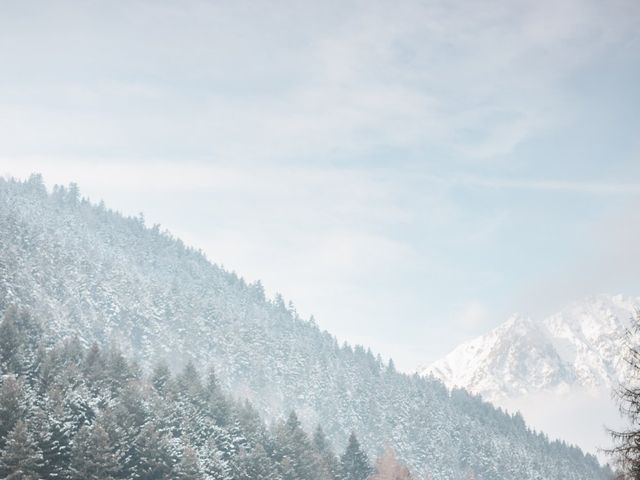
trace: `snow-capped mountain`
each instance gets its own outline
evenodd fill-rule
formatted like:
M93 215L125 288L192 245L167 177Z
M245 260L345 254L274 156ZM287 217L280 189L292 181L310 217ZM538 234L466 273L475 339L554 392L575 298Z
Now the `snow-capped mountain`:
M511 411L521 411L533 427L546 431L551 435L575 443L592 452L609 445L610 439L603 426L616 426L620 421L611 393L628 374L622 339L640 303L640 297L625 297L621 295L596 295L573 303L553 315L538 320L516 315L486 334L460 345L443 358L420 370L422 374L431 374L441 379L450 387L463 387Z
M640 302L640 298L631 298L620 296L598 295L574 303L557 313L538 321L515 314L498 327L486 334L459 346L443 358L421 371L442 379L446 385L463 387L493 401L525 395L547 390L572 388L576 386L595 389L602 387L611 388L624 379L626 364L622 357L621 339Z

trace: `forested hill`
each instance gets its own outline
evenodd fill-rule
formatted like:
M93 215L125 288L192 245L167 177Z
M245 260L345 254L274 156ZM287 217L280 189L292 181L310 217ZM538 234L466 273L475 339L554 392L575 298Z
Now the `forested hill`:
M356 431L364 447L374 456L387 444L420 475L436 480L476 478L513 480L542 479L582 480L610 478L610 471L601 468L594 457L529 430L520 416L507 415L460 389L449 393L440 381L401 374L364 348L338 345L334 337L301 318L280 299L267 300L260 284L246 284L241 278L212 264L203 255L155 227L148 229L140 218L127 218L81 198L76 186L55 188L48 194L39 175L24 182L0 178L0 311L13 307L29 310L35 318L44 319L44 329L52 342L77 335L82 345L117 345L128 356L147 367L162 359L180 367L191 360L199 367L213 365L222 385L241 398L248 398L266 419L280 418L294 408L306 429L321 423L336 450L342 450L351 431Z
M174 377L165 363L156 364L146 376L134 362L129 361L114 347L102 349L96 344L84 349L74 337L51 344L42 334L41 323L27 312L10 307L0 322L0 478L16 480L56 479L61 480L344 480L364 480L374 469L353 434L340 458L334 454L320 426L315 429L312 438L304 432L295 413L268 429L248 402L234 402L219 387L214 372L209 370L204 378L190 362ZM392 462L391 466L402 469L401 465ZM376 470L383 466L376 461Z

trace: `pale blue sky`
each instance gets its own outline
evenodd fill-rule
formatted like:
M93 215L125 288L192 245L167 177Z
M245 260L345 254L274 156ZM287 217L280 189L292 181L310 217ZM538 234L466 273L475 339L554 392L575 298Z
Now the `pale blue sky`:
M160 223L222 264L292 300L303 316L315 315L318 323L343 339L371 346L406 370L438 358L459 343L499 323L513 311L539 316L583 295L601 292L639 294L640 212L640 3L636 1L348 1L332 2L112 1L0 2L0 173L21 176L40 170L49 184L77 181L83 193L130 214L143 211L149 223Z

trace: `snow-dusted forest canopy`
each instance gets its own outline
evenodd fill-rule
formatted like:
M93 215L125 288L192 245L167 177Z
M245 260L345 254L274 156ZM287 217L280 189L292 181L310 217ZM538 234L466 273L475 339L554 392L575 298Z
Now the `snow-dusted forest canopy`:
M520 415L509 415L463 390L448 391L439 380L401 374L365 347L342 345L311 321L301 319L281 297L267 299L260 284L247 284L242 278L219 267L156 226L146 227L142 218L128 218L82 198L76 186L56 187L49 194L37 174L25 182L0 178L0 315L27 315L42 333L27 336L19 371L3 362L1 391L20 390L18 396L29 406L22 418L0 433L5 451L20 434L25 440L29 425L48 425L61 435L85 435L88 443L102 449L118 411L134 414L137 407L126 402L140 402L140 414L153 425L137 420L124 445L133 448L146 427L167 442L168 462L178 469L245 455L274 469L275 478L287 478L279 470L277 426L294 410L307 433L320 424L335 452L344 452L353 431L369 456L376 457L389 445L420 479L548 479L577 480L610 478L612 472L600 466L594 456L530 430ZM224 419L194 420L189 394L212 391L228 411ZM160 394L153 382L154 367L164 362L174 370L169 394ZM106 368L95 380L87 363L94 354ZM179 434L163 423L171 418L188 434ZM231 461L220 478L255 478L234 475ZM214 370L218 382L209 389L205 373ZM59 366L48 374L36 357ZM202 381L192 388L187 377L193 377L201 371ZM48 375L61 386L53 390L46 385ZM132 382L116 382L117 375L128 375ZM71 461L75 443L69 436ZM245 399L254 406L244 410Z
M137 364L129 361L115 348L102 349L96 344L86 350L75 337L52 345L44 338L41 324L27 313L11 307L6 311L0 327L0 367L3 373L0 388L0 477L14 479L163 479L174 478L182 480L235 479L364 480L373 469L354 434L340 458L334 454L321 428L317 427L311 438L304 432L294 411L269 431L249 402L235 402L219 388L214 372L210 370L203 377L190 362L174 377L165 363L157 364L146 377Z

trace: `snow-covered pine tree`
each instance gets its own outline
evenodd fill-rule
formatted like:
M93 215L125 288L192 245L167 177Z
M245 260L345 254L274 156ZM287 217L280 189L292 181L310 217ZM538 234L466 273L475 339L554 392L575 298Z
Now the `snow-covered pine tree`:
M316 457L316 463L318 467L318 480L335 480L338 478L339 470L339 466L338 461L324 432L321 426L318 425L313 434L312 443Z
M71 456L70 472L73 480L114 480L118 478L121 467L121 462L114 452L116 446L111 444L109 437L105 429L99 424L95 424L90 427L83 427L75 436Z
M366 480L373 471L367 455L362 449L358 440L354 432L352 432L349 438L348 443L344 452L340 458L340 471L339 476L340 480Z
M177 480L202 480L205 479L201 470L197 454L193 448L189 447L185 447L182 453L182 457L175 469L175 473L173 477Z
M18 362L18 354L20 347L21 340L19 336L17 324L18 309L12 306L6 310L0 323L0 373L13 372L18 373L20 369Z
M243 449L234 461L231 477L234 480L251 480L255 479L274 480L281 478L298 478L302 479L302 477L295 477L295 473L285 474L280 477L277 467L269 457L266 451L262 445L258 444L250 450Z
M279 461L281 466L281 473L284 480L314 480L317 469L316 461L311 444L307 435L304 431L295 412L292 411L286 421L277 427L275 438L278 445L276 452L276 457Z
M40 479L39 472L43 464L43 460L42 453L38 447L37 443L24 421L18 420L13 428L7 437L6 444L0 456L0 477L7 480L36 480Z
M0 378L0 449L3 448L8 434L14 427L17 421L24 417L27 407L23 392L23 382L11 374L6 374Z
M172 478L176 473L174 466L177 460L171 456L171 449L168 439L157 432L151 421L143 426L133 443L130 453L131 458L130 461L131 467L130 472L131 478L138 480L151 480L168 478Z
M166 391L167 385L171 379L171 374L168 365L163 361L156 364L153 369L151 377L151 382L153 386L159 394L164 395Z

